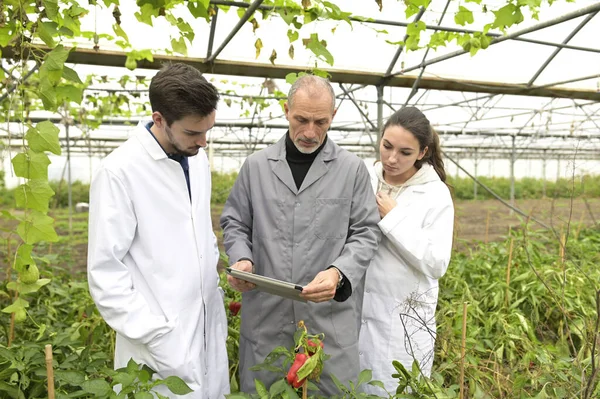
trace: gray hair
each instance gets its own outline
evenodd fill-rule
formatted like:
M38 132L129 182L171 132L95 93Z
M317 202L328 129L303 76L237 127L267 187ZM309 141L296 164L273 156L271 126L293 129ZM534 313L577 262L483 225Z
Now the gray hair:
M288 105L290 108L292 107L293 99L296 93L300 89L307 89L312 96L317 90L322 89L320 90L326 89L329 93L331 97L332 101L331 110L334 111L335 107L335 94L333 88L328 80L319 76L306 74L298 78L292 85L289 91L288 96Z

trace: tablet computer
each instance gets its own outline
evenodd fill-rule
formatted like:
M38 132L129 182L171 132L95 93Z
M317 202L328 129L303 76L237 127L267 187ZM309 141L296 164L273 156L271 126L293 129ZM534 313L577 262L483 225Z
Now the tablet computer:
M242 271L228 267L229 268L225 268L226 272L233 277L255 284L258 290L290 299L304 302L308 302L303 298L300 295L303 289L301 285L296 284L256 274Z

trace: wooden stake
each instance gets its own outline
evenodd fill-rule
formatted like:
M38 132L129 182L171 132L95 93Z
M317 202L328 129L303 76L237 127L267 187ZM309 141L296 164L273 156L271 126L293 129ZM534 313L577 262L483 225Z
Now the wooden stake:
M303 384L302 389L302 399L307 399L308 397L308 380L306 379Z
M485 241L486 245L488 243L489 227L490 216L490 212L491 211L487 210L486 224L485 233Z
M512 260L514 238L511 237L509 247L508 262L507 266L506 281L506 285L505 302L507 307L508 307L509 301L509 292L510 276Z
M53 366L53 360L52 345L48 344L45 347L45 360L47 373L48 383L48 399L55 399L54 379Z
M460 385L459 399L464 399L464 369L465 363L466 341L467 314L467 302L463 302L463 313L462 336L461 349L460 368L459 387Z

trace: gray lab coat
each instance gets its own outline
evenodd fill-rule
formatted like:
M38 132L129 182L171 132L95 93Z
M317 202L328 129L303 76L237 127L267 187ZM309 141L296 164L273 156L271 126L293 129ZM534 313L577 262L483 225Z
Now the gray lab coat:
M337 390L328 373L333 374L346 385L350 379L356 381L359 371L358 337L363 297L365 272L382 236L377 225L380 219L366 166L362 160L328 140L314 161L298 191L285 156L285 136L275 144L248 157L241 170L224 208L220 221L224 232L224 243L231 265L242 258L252 259L257 274L305 285L312 281L316 274L333 264L343 272L352 288L352 295L345 302L305 303L282 298L255 290L244 293L241 318L240 363L241 389L245 392L254 392L254 378L261 380L269 387L278 376L271 372L248 370L252 366L262 362L272 349L278 346L292 347L297 322L303 319L311 334L325 333L325 352L332 357L325 362L320 388L327 395L337 394Z

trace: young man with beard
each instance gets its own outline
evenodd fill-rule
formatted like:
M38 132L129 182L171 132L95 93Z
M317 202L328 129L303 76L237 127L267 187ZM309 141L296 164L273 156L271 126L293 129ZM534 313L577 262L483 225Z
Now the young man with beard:
M92 182L90 196L88 274L90 292L102 316L116 332L115 368L125 367L131 358L152 368L161 379L174 375L183 379L194 392L184 397L192 399L221 398L229 392L228 364L226 347L227 323L217 271L218 252L210 218L211 177L205 151L207 132L214 126L219 93L195 68L182 64L173 64L165 67L154 76L149 87L152 120L139 124L131 138L104 159ZM162 385L156 391L170 398L178 398Z

